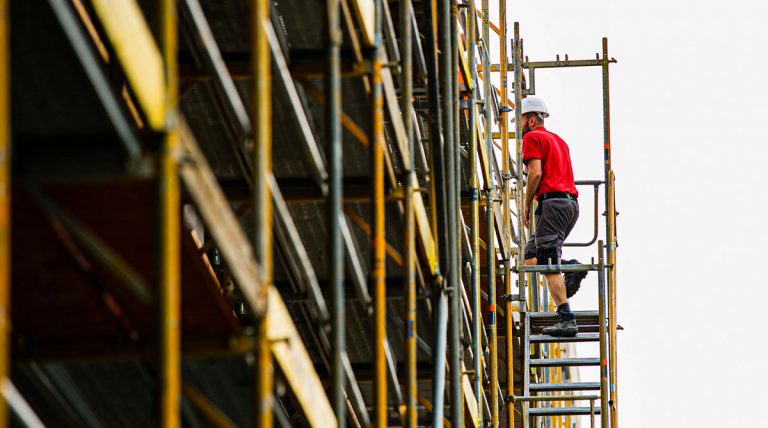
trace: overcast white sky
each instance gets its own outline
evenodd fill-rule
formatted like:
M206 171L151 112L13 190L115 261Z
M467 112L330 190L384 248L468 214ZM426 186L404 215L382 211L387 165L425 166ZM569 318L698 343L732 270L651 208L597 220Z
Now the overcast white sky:
M619 213L619 323L626 329L619 333L619 387L621 427L768 427L765 404L768 400L768 356L768 284L764 249L768 240L766 190L768 183L768 140L765 127L768 114L768 22L768 3L759 1L580 1L508 2L508 28L511 34L513 21L520 21L526 53L532 60L548 60L568 52L571 59L593 58L600 49L601 36L609 37L610 54L620 61L611 68L611 98L613 155ZM598 69L572 69L537 72L537 95L544 97L552 114L546 126L563 137L571 147L577 179L602 178L600 73ZM592 275L586 289L571 301L576 310L594 308L595 279ZM582 218L573 238L590 236L591 196L582 199ZM569 251L585 260L591 257L583 252ZM578 351L585 357L592 349L582 348Z

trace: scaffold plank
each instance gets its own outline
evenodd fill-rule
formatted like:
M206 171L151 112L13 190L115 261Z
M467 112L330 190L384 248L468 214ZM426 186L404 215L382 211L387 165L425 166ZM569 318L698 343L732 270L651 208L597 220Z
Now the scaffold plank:
M321 383L299 334L278 291L271 285L267 292L267 302L257 302L259 283L259 269L247 239L232 213L211 169L199 148L186 124L182 121L180 128L181 143L183 149L181 175L188 190L225 260L230 261L228 265L236 282L252 309L257 312L263 309L265 303L269 309L267 313L267 335L270 341L270 348L308 420L312 426L321 427L335 426L336 420Z
M423 200L420 195L417 194L414 198L414 211L416 218L417 227L420 237L419 241L426 258L429 270L434 275L437 271L437 262L438 264L437 250L432 236L430 223Z
M468 61L468 57L471 53L466 49L464 41L464 36L463 34L458 38L459 60L460 64L459 66L460 70L459 71L463 80L462 81L466 86L465 91L470 91L473 87L473 82L470 77L470 73Z
M363 38L363 41L366 46L373 46L374 42L375 13L374 2L371 0L355 0L352 1L358 22L360 26Z
M188 126L182 122L180 126L180 138L183 154L179 154L185 159L180 168L180 173L186 187L192 197L212 236L217 243L223 257L227 260L237 261L228 265L232 275L239 287L250 308L256 312L260 312L264 306L265 302L258 301L260 279L260 268L254 258L252 248L230 209L227 201L207 161L198 146Z
M473 392L472 382L467 374L466 364L465 366L464 360L462 360L462 388L465 399L464 398L466 409L469 414L469 421L477 421L478 415L478 410L477 401Z
M389 114L394 131L396 142L404 164L408 164L412 155L408 152L408 143L393 79L389 68L382 68L382 74L383 92ZM419 241L427 261L428 266L430 273L435 274L437 271L438 258L429 220L422 198L419 196L414 196L414 209L416 218ZM385 52L383 62L388 62Z
M137 3L132 0L92 0L91 2L132 88L151 128L158 131L164 129L165 115L165 103L163 62L158 47L153 38L150 30Z
M327 398L322 384L314 368L314 364L304 346L302 340L280 295L274 286L270 286L268 293L268 309L267 316L268 330L267 334L271 344L270 346L275 359L285 376L310 425L314 427L329 427L336 426L336 418Z

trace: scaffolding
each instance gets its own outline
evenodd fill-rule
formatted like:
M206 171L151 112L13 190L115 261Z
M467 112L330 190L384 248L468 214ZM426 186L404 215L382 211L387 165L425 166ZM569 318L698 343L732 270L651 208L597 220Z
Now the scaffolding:
M73 426L138 425L179 426L443 426L572 427L588 416L592 426L618 427L615 176L611 164L608 40L594 60L528 61L517 22L508 34L506 1L498 1L498 24L490 21L490 1L337 0L272 2L259 0L0 0L0 255L0 330L1 424ZM604 178L575 182L594 191L594 238L571 246L594 247L596 257L589 264L525 266L522 249L529 235L522 218L526 177L522 159L521 100L535 93L536 69L598 66L602 70ZM581 332L574 338L553 338L540 331L556 320L542 273L594 271L598 296L595 310L576 312ZM598 342L599 356L572 358L574 342ZM581 382L578 369L599 366L599 382ZM598 193L604 192L604 231L601 237ZM490 52L492 31L500 51Z

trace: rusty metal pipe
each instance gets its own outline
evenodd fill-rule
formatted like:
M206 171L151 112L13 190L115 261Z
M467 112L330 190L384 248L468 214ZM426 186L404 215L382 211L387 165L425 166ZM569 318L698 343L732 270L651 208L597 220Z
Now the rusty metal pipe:
M608 274L607 289L608 287L609 348L610 352L609 359L610 405L609 413L612 428L618 428L617 354L616 286L616 251L617 245L616 230L615 183L615 178L611 165L610 105L609 71L608 42L607 38L602 38L602 73L603 107L604 159L605 183L605 204L607 213L606 220Z

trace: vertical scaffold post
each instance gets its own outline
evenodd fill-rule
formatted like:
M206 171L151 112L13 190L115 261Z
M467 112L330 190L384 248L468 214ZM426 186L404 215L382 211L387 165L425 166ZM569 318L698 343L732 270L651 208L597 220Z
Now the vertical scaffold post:
M508 116L507 110L508 106L508 62L507 47L506 0L499 0L499 22L500 74L500 87L501 95L500 99L499 132L501 140L502 168L502 216L501 237L507 245L511 243L510 196L511 167L509 153ZM504 255L504 285L506 294L511 296L512 292L511 252ZM511 249L511 244L506 247Z
M158 285L157 290L158 362L159 426L167 428L180 426L181 376L180 345L180 189L177 158L179 142L177 108L178 95L177 78L177 39L176 0L161 0L159 5L161 48L164 60L166 116L165 131L160 149L157 154L157 253Z
M328 143L329 181L328 212L329 255L328 265L330 284L332 295L332 331L331 400L339 427L346 427L346 400L344 390L345 383L344 366L345 342L345 315L343 277L344 265L341 228L342 204L342 157L340 55L342 32L340 25L340 0L327 0L326 5L326 27L327 58L325 78L326 106L326 128Z
M464 426L464 416L463 371L465 367L463 361L462 333L463 329L462 314L461 243L459 236L462 236L460 216L460 172L461 164L460 160L459 101L459 49L458 44L459 22L458 4L456 0L451 0L450 7L450 56L451 88L450 105L452 117L452 127L446 129L453 134L453 144L449 147L452 157L452 164L450 196L451 212L453 216L453 220L450 226L453 233L452 237L453 259L451 265L451 274L455 279L455 287L451 295L451 315L449 327L451 344L451 387L453 419L459 421L460 426Z
M607 428L609 427L608 396L608 373L607 360L608 356L606 326L607 316L606 318L605 268L603 240L598 240L598 264L599 268L598 273L598 300L599 306L598 310L599 330L600 374L601 421L601 428Z
M523 221L523 196L524 186L522 162L522 132L521 125L522 119L521 114L522 92L522 62L520 48L519 23L515 21L513 30L514 90L515 116L516 166L516 173L515 198L516 202L518 235L516 264L522 267L524 260L525 231ZM520 304L520 311L526 311L525 273L520 272L517 276ZM509 374L509 392L513 393L513 375ZM527 422L527 406L522 406L523 411L522 420ZM512 415L511 425L514 421L514 408L508 408L508 414ZM508 359L511 358L511 345L508 345ZM508 321L507 325L510 329L508 334L511 334L512 323ZM522 349L521 352L529 352L529 349ZM507 305L509 311L512 305ZM527 372L522 374L527 377Z
M0 382L5 382L9 375L10 363L9 359L10 309L10 251L11 247L10 206L11 201L10 174L11 147L10 140L10 112L9 71L10 66L8 19L8 0L0 0L0 354ZM7 406L5 398L0 398L0 427L6 427L9 423Z
M443 135L445 160L445 178L447 221L448 280L449 296L448 338L450 378L451 412L451 419L453 426L462 426L461 421L462 412L461 403L461 372L459 356L460 345L458 332L461 325L459 320L460 312L459 270L457 252L457 215L454 195L455 191L455 175L456 163L454 145L454 118L453 95L453 80L456 76L453 66L453 55L451 37L451 23L452 19L451 6L454 0L440 0L439 22L440 52L440 70L442 97Z
M374 337L374 358L375 372L374 381L375 420L374 427L385 428L387 424L387 371L385 349L386 339L386 296L385 273L385 222L384 173L383 102L381 68L382 30L382 0L374 0L375 19L374 32L374 43L371 61L371 137L371 163L370 168L372 175L371 186L372 242L372 256L371 287L373 287L375 328Z
M611 427L618 428L617 353L617 329L616 306L616 212L614 194L615 196L615 179L611 164L610 108L609 71L608 40L603 37L602 45L603 122L604 141L605 201L607 213L606 218L608 272L608 306L609 328L609 345L610 413Z
M406 366L405 401L406 410L405 421L405 427L416 428L418 423L417 395L418 391L417 366L417 319L415 271L416 267L416 248L414 202L416 181L415 168L415 149L412 118L411 113L413 92L412 43L411 0L400 0L400 21L401 39L400 43L401 63L401 111L406 134L409 159L406 169L404 211L405 224L404 233L405 259L404 265L405 337L405 362Z
M434 200L435 210L433 230L437 230L435 238L439 251L439 263L432 287L437 287L435 306L437 307L434 324L435 345L433 351L433 384L432 399L433 409L432 414L433 426L442 426L444 413L445 391L446 345L448 309L447 294L445 288L446 281L441 270L448 266L448 228L446 186L446 167L444 163L444 144L441 137L442 125L442 110L438 60L438 32L437 21L439 17L437 0L431 0L424 5L425 38L428 94L428 124L432 174L431 190Z
M481 427L483 423L482 405L483 401L482 366L482 330L479 262L480 256L479 234L480 230L479 209L478 144L475 116L476 106L476 84L477 80L475 51L476 33L475 24L476 20L475 11L475 0L469 0L469 6L466 16L466 42L469 72L468 93L468 127L469 149L470 185L470 206L471 248L472 252L470 261L471 279L472 338L474 382L474 390L476 401L478 418L475 422L475 427ZM493 401L493 393L490 397Z
M488 159L486 163L488 181L485 183L486 201L486 221L487 239L486 243L487 257L487 269L489 305L490 341L489 347L490 361L491 404L492 426L498 426L498 396L496 389L498 382L498 339L496 319L496 262L494 216L494 164L493 159L494 148L491 129L492 114L491 109L491 80L489 42L490 38L489 5L489 0L482 0L482 13L483 31L482 35L483 45L482 53L483 71L483 132L485 148Z
M259 300L263 302L267 301L266 294L272 281L273 262L272 245L272 210L269 180L272 173L271 85L271 58L265 26L270 25L269 14L270 2L266 0L254 0L252 4L251 47L252 51L253 97L253 111L254 139L251 153L254 213L254 232L253 243L256 259L260 266L262 286L259 291L263 294ZM254 425L260 427L271 427L273 423L272 401L273 377L273 363L268 335L266 306L261 314L256 314L255 385L254 402L255 406Z

